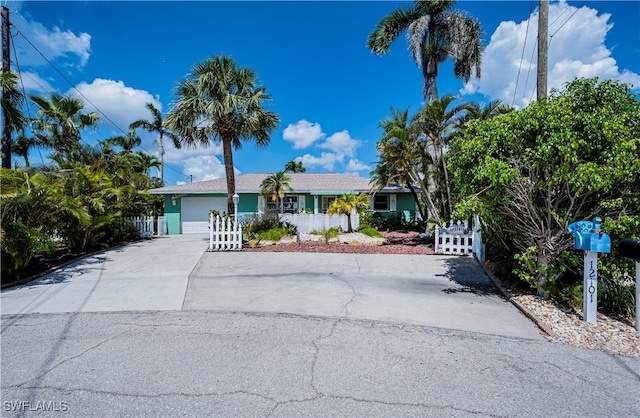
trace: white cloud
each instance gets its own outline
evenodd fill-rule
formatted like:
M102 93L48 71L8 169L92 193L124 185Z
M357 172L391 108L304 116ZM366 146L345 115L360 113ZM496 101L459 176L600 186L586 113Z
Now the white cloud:
M77 91L73 88L66 93L85 101L85 109L94 112L95 108L84 99L86 98L104 114L100 115L102 125L108 129L112 130L118 135L123 133L119 130L127 131L129 124L138 119L152 119L151 115L145 104L149 102L161 110L162 104L157 97L144 90L140 90L125 86L124 82L97 78L92 83L82 82L77 85ZM107 118L114 122L118 128L114 127Z
M315 156L308 154L306 154L301 157L296 158L296 161L300 160L306 168L322 167L329 171L333 171L335 163L343 161L343 157L341 157L333 153L322 152L320 157Z
M351 138L347 130L343 130L343 131L335 133L326 139L326 141L318 146L332 151L340 157L346 156L352 158L355 154L355 150L361 145L361 141Z
M77 66L82 67L87 63L90 56L91 42L91 36L87 33L83 32L76 34L68 30L63 30L56 26L48 28L42 24L20 14L13 14L12 19L12 25L25 37L19 36L14 37L19 64L23 66L39 66L48 65L38 51L52 62L61 57L64 65L72 67ZM28 43L33 43L37 51Z
M371 166L364 163L357 159L356 159L351 158L348 162L345 167L345 171L352 172L358 172L366 170L371 171Z
M611 14L603 14L599 16L597 10L585 6L577 8L562 1L549 6L549 30L550 40L548 52L548 92L553 88L561 88L563 84L577 77L597 77L605 79L617 79L640 88L640 75L626 70L620 71L615 59L611 57L611 52L605 45L605 37L612 26L609 22ZM517 23L510 21L502 22L493 34L490 41L483 54L482 75L480 80L473 79L465 87L462 93L469 94L479 92L493 99L498 99L507 104L513 104L520 108L527 106L531 101L536 99L537 55L537 35L538 15L536 11L527 20Z
M179 164L187 159L196 158L204 156L222 156L223 152L222 145L221 143L213 143L208 147L189 148L185 146L179 149L175 148L172 140L165 140L165 153L164 160L170 163Z
M194 176L194 181L201 181L221 178L225 177L225 171L224 164L216 157L209 155L199 155L201 156L196 156L185 159L181 162L184 168L183 170L185 174Z
M293 124L289 124L283 131L283 138L288 141L293 142L293 149L303 149L309 146L319 139L323 139L326 135L322 131L320 124L316 123L311 123L303 119Z
M22 84L24 85L24 89L30 94L36 94L48 96L51 93L55 92L56 90L50 83L42 78L38 74L31 72L27 71L23 71L20 73L22 80Z

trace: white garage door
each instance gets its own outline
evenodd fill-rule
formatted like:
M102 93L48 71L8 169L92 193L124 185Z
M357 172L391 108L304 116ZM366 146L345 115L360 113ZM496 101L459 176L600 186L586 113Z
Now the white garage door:
M209 233L208 222L209 211L213 209L222 213L227 210L227 201L226 197L183 197L181 200L182 234L199 233Z

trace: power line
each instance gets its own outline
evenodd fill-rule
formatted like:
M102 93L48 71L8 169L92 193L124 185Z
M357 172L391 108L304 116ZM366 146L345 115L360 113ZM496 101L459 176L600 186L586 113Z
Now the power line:
M525 34L525 38L523 46L522 54L521 55L521 59L519 63L519 67L517 75L516 84L514 91L514 95L511 106L513 107L515 103L515 101L519 79L521 69L527 42L528 33L529 27L530 19L531 18L527 19L527 25ZM531 0L529 16L530 18L533 8L533 0ZM526 88L526 82L525 84L525 90Z
M550 35L549 40L549 45L550 45L554 35L557 34L560 29L573 18L573 17L579 10L581 8L586 4L586 0L583 0L583 2L581 6L576 8L569 18L563 23L558 28L554 33Z
M51 61L21 32L19 31L15 34L21 36L33 48L72 88L92 106L108 121L119 131L126 135L126 132L114 122L81 92ZM164 164L169 168L182 176L186 176L184 173L169 165ZM139 146L143 151L153 156L153 154L144 148L145 147ZM108 139L101 133L100 134L104 139ZM44 92L49 90L43 88ZM90 145L84 141L85 144ZM40 87L40 84L36 82Z

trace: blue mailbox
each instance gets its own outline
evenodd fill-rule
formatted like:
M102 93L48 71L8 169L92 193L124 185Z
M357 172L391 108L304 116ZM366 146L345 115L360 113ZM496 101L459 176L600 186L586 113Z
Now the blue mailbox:
M567 227L574 239L574 249L593 252L610 253L611 251L611 241L609 236L601 231L601 217L595 217L593 222L583 221L579 221L571 224Z

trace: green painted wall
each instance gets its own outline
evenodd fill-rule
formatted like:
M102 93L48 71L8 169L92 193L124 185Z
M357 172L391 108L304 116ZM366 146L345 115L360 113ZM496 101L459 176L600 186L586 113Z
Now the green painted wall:
M171 235L174 234L181 234L181 219L180 214L181 202L181 198L176 198L176 206L172 205L171 196L164 196L164 213L167 220L167 233Z
M397 211L405 211L403 210L415 211L416 209L415 201L412 194L408 193L403 193L401 194L396 194L396 207Z

